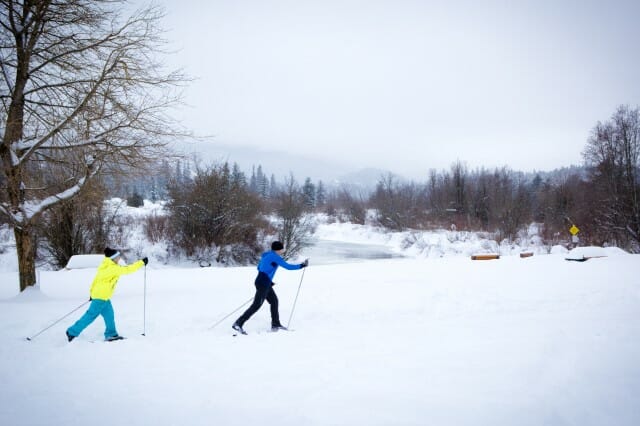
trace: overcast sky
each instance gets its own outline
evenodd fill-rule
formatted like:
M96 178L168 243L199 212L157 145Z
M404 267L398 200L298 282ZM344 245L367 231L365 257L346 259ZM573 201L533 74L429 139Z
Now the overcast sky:
M581 152L595 123L609 119L619 104L640 105L640 0L529 1L293 0L159 0L166 9L166 36L178 51L170 57L171 67L179 66L196 79L185 93L188 106L179 114L197 134L213 135L214 143L284 151L325 159L335 159L357 167L380 167L414 176L431 168L446 169L458 159L472 168L507 165L520 171L547 170L582 162Z

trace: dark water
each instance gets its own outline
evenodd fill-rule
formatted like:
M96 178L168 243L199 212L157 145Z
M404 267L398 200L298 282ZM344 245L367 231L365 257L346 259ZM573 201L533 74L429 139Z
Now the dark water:
M338 241L324 240L316 240L313 246L307 248L302 252L301 256L309 259L314 264L329 264L358 262L368 260L398 258L404 257L402 255L395 253L389 248L383 245L363 244L358 244Z

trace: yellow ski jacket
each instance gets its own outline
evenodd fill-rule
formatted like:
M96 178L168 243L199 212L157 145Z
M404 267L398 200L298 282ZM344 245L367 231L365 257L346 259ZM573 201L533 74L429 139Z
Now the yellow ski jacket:
M98 268L97 273L90 288L90 296L92 299L109 300L112 296L118 280L121 275L132 273L144 266L144 262L140 260L128 266L121 266L116 263L110 258L105 258Z

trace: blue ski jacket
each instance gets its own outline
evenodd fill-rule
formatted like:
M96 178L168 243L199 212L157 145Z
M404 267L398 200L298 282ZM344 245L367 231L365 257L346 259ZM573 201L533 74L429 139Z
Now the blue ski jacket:
M302 269L302 264L290 264L285 261L279 254L272 250L262 254L261 259L257 267L258 271L267 275L270 281L272 281L278 266L282 266L284 268L289 270L293 270Z

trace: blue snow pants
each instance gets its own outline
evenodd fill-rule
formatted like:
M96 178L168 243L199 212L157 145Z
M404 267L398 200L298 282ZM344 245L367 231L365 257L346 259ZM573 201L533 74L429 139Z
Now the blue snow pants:
M77 322L67 329L67 332L72 336L76 337L100 315L103 317L106 328L104 333L105 339L117 336L117 334L114 318L114 311L110 300L105 300L93 299L88 309L82 317Z

